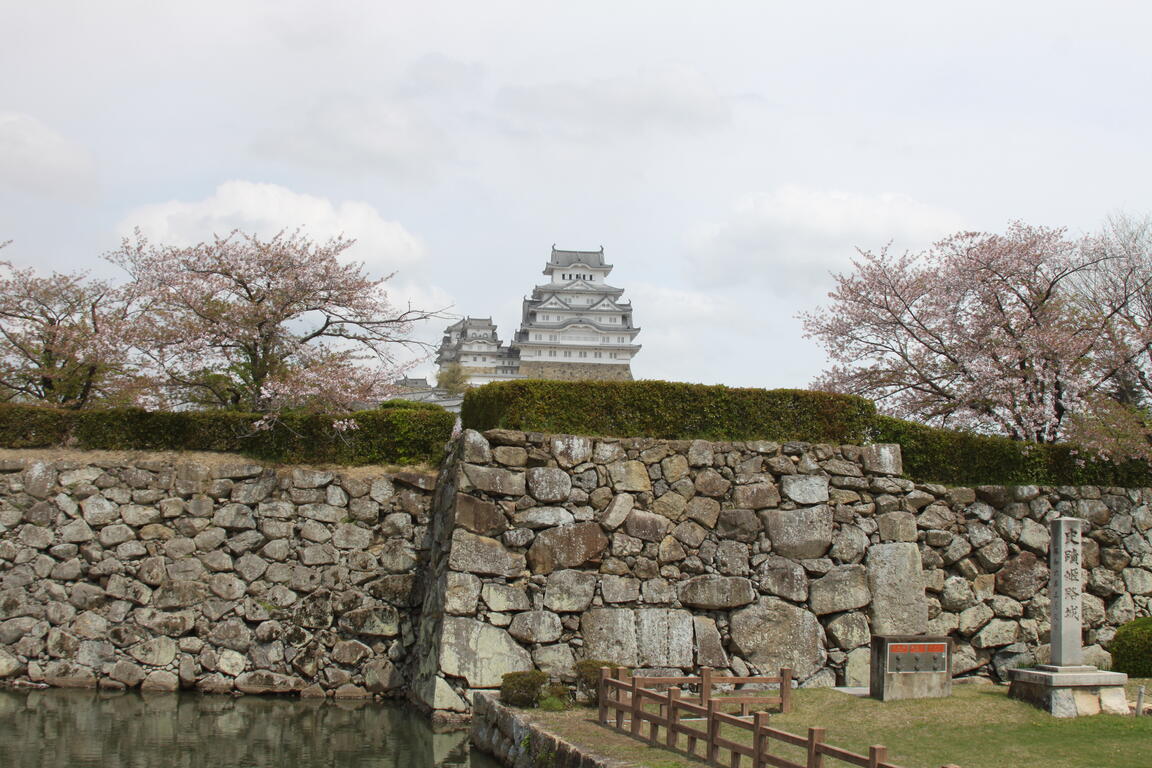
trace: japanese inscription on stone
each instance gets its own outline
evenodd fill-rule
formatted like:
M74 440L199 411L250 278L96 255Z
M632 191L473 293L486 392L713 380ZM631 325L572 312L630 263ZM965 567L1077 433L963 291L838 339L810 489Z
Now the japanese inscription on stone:
M1050 522L1050 572L1051 622L1052 626L1051 639L1052 664L1058 666L1076 666L1082 663L1081 633L1082 629L1081 584L1081 533L1082 521L1075 518L1057 518Z

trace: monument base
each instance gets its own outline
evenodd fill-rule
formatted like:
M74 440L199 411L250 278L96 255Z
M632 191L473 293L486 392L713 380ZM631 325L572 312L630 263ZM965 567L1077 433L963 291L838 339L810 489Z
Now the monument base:
M1130 714L1124 686L1127 681L1127 674L1101 671L1091 666L1067 666L1041 665L1031 669L1011 669L1008 674L1010 682L1009 696L1031 703L1044 709L1056 717L1074 717L1101 714Z

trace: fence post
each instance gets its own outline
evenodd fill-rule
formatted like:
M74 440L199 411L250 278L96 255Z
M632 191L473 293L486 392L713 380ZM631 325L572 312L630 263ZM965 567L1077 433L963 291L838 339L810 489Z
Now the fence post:
M752 768L762 768L765 762L764 758L767 753L767 735L763 732L768 726L769 717L767 712L759 711L754 714L753 745L753 749Z
M701 705L707 707L711 699L711 693L713 670L709 667L704 667L701 671Z
M631 721L630 725L632 735L639 737L641 722L640 714L642 710L642 704L639 693L640 689L635 676L632 676L630 690L631 697L630 708Z
M611 670L607 667L600 667L599 672L598 697L599 713L598 711L599 722L605 726L608 722L608 704L609 686L607 682L611 675Z
M677 745L678 737L677 733L678 715L679 714L677 705L680 693L680 689L675 687L670 687L667 692L667 704L668 718L666 726L666 731L665 740L668 747L675 749Z
M786 714L790 712L791 706L793 671L789 668L781 668L780 673L781 682L780 684L781 712Z
M720 722L716 715L718 711L718 702L711 700L708 702L707 727L708 738L706 750L706 759L710 762L716 762L719 750L719 747L716 743L719 733L720 727Z
M620 686L614 686L616 691L615 700L616 704L615 711L615 726L617 730L623 730L624 710L622 702L623 688ZM620 681L625 680L626 673L625 668L619 667L616 670L616 679Z
M807 757L806 768L823 768L823 755L819 749L820 744L825 740L825 729L812 727L808 729Z
M886 747L882 745L874 745L869 747L868 764L868 768L877 768L881 762L886 761L888 756Z

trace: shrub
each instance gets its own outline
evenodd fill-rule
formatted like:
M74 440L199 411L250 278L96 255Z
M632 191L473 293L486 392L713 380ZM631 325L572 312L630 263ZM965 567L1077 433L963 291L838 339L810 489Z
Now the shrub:
M804 441L847 444L898 443L903 447L904 474L913 480L958 485L1025 484L1152 487L1152 466L1148 462L1092 460L1072 444L1040 444L937 428L876 414L873 402L853 396L798 390L740 389L659 381L617 382L523 380L495 383L466 392L461 416L464 426L479 430L502 428L571 434L676 439Z
M95 410L63 410L27 405L0 404L0 446L14 448L73 446L88 449L125 450L154 450L235 452L265 460L292 463L368 464L438 462L454 425L454 415L440 408L399 408L358 412L339 416L309 413L285 413L267 429L253 428L260 415L226 411L152 412L134 408ZM332 425L337 418L354 420L358 428L339 432Z
M675 439L745 440L752 439L848 443L860 443L866 439L875 410L872 401L852 396L800 390L743 389L662 381L564 381L524 380L489 384L466 392L462 409L463 426L479 430L502 428L558 433Z
M1126 623L1118 628L1109 648L1112 655L1112 667L1114 671L1123 672L1135 677L1152 677L1152 617L1143 617Z
M1086 459L1072 444L1043 444L1012 440L1005 437L975 434L937 428L879 415L874 418L873 442L901 444L905 475L915 480L956 485L1016 484L1093 485L1141 487L1152 485L1152 474L1149 463L1135 460L1121 463Z
M572 694L568 686L561 684L551 684L544 689L543 696L539 703L539 708L546 711L566 711L572 708L573 704L573 699Z
M0 440L5 448L35 448L61 446L68 444L74 431L79 411L3 403L0 407Z
M598 701L599 692L600 670L603 667L615 668L623 666L613 661L598 659L586 659L576 663L575 667L576 679L576 691L585 703L596 704Z
M541 698L543 687L548 679L547 673L537 670L505 673L502 677L500 692L500 701L507 705L518 707L536 707Z
M419 409L437 411L445 411L443 407L437 404L400 398L397 398L381 402L378 406L378 409Z

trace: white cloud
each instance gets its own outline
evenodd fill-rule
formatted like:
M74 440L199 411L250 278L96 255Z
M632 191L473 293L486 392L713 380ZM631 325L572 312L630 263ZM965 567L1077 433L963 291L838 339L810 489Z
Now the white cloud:
M0 183L21 192L29 192L65 199L86 199L94 193L96 186L96 174L93 159L86 149L31 115L17 112L0 112Z
M348 258L364 262L374 272L387 273L419 263L426 256L423 242L399 223L385 220L370 204L360 201L333 202L327 198L295 192L281 185L233 180L219 185L210 197L195 201L172 201L142 206L131 210L121 221L117 229L121 235L128 235L138 226L152 241L175 245L190 245L236 229L268 236L283 230L301 228L314 240L343 235L357 239L356 245L344 253Z
M669 132L692 131L715 128L728 123L731 118L729 101L710 81L697 72L684 69L645 70L634 74L599 79L507 86L498 93L495 104L501 118L513 133L537 133L579 140L618 139Z
M830 284L828 272L848 269L857 247L867 250L879 249L890 241L896 249L920 249L963 227L963 218L953 211L929 205L902 194L865 195L785 185L771 192L749 196L740 201L726 220L701 227L689 237L693 279L706 284L754 283L782 296L813 292Z

